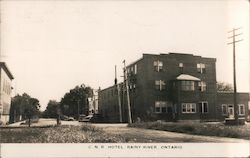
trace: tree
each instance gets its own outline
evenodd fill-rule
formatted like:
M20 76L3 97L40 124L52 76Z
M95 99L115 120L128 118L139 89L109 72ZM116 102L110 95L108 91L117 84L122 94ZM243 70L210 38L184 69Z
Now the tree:
M40 113L39 111L40 107L39 100L35 98L30 97L27 93L23 93L23 95L19 95L19 94L12 98L11 102L10 115L10 122L13 122L18 121L20 120L16 117L22 117L22 119L29 119L29 127L30 125L30 120L35 117L38 117Z
M60 103L54 100L50 100L47 106L45 111L43 112L42 116L48 118L57 118L58 116L58 109L60 105Z
M60 103L62 114L76 118L80 117L79 116L79 114L83 114L88 115L88 109L89 111L88 102L88 97L92 97L93 95L93 90L91 87L85 86L83 83L81 86L77 86L73 89L72 89L63 96L65 97L62 98Z
M217 82L217 91L223 91L232 92L233 90L233 88L231 84L223 82Z

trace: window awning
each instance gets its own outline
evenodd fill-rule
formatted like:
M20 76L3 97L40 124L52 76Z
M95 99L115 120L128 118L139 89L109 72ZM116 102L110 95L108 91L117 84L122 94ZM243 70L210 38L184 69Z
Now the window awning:
M183 80L196 81L200 81L200 79L196 77L186 74L182 74L180 75L175 79L179 80Z

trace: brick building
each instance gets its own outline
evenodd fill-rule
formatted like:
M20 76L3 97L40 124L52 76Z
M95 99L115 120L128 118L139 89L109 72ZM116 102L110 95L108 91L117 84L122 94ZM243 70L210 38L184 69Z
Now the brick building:
M134 121L138 118L145 121L154 120L178 121L185 120L216 120L223 117L221 115L222 109L220 104L223 104L223 100L220 95L217 98L216 75L216 59L197 56L190 54L184 54L171 53L167 54L161 54L157 55L149 54L143 54L142 58L127 66L127 72L128 76L132 118ZM118 122L119 118L119 112L117 92L116 86L112 86L99 92L99 108L105 119L110 122ZM121 89L120 92L122 104L122 111L123 121L127 122L127 109L126 100L123 89L124 89L122 84L120 84ZM244 98L246 103L250 99Z
M9 70L4 62L0 62L0 125L1 123L6 124L9 120L10 111L11 97L11 80L15 79Z
M218 114L218 118L219 120L223 120L226 118L233 118L234 116L234 107L233 92L218 92L217 95L218 100L217 103L217 110L221 112L219 116ZM237 94L238 114L239 118L245 118L245 120L250 120L249 116L250 104L250 97L249 93L237 93Z

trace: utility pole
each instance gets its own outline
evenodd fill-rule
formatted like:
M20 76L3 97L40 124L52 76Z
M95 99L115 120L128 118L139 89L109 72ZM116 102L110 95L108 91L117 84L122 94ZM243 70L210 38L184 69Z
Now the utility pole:
M237 112L239 111L237 103L237 92L236 77L236 62L235 55L236 57L235 48L235 44L238 42L242 41L244 39L236 40L235 38L243 33L240 33L236 34L236 31L242 28L235 28L232 30L227 32L230 33L231 33L232 31L233 35L227 38L230 39L232 38L233 40L233 42L227 44L230 45L228 44L233 44L233 74L234 90L234 112L235 122L238 126L239 123L238 116L239 113Z
M123 68L124 72L124 84L126 87L127 95L127 99L128 113L128 123L132 123L131 112L130 104L129 89L128 85L127 72L125 61L126 60L123 61L124 65L124 70Z
M122 115L121 104L120 95L120 91L119 84L117 84L117 73L116 64L115 66L115 83L117 90L118 101L119 111L119 120L121 124L122 122Z

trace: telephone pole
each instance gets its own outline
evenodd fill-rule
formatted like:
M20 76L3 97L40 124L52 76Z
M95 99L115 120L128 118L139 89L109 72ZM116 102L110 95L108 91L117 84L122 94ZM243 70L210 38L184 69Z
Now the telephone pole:
M129 89L128 85L127 72L125 61L126 60L123 61L124 65L124 70L123 68L124 72L124 84L126 87L127 94L126 92L127 96L127 100L128 112L128 123L132 123L131 112L130 104Z
M236 31L242 28L235 28L232 30L228 31L228 33L231 33L232 31L233 35L229 37L228 38L228 39L232 39L233 40L230 44L229 42L228 45L231 44L233 45L233 74L234 90L234 112L235 122L238 126L239 122L238 115L239 114L238 111L239 111L237 103L237 92L236 77L236 58L235 60L236 56L235 49L235 44L243 40L244 39L236 40L237 35L238 36L243 34L241 33L236 34Z
M118 101L119 111L119 120L121 124L122 122L122 115L121 104L120 95L120 91L119 84L117 84L117 73L116 64L115 66L115 83L117 90Z

